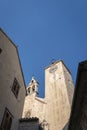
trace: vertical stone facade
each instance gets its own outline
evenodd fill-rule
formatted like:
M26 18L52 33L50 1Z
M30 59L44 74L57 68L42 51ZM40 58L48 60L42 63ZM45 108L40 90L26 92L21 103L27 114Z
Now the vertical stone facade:
M9 112L10 116L12 116L11 130L18 130L18 125L19 125L19 130L23 130L23 126L25 129L38 130L40 126L36 123L39 123L41 128L41 129L48 130L61 130L67 128L67 126L70 114L72 101L73 93L74 89L71 75L69 71L63 62L64 61L58 61L53 63L48 67L45 70L45 98L39 98L38 95L38 82L33 78L25 91L25 84L22 71L17 48L14 44L4 32L0 29L0 128L1 130L4 115L5 111ZM37 122L29 123L30 119L36 119L36 116L39 122ZM26 119L22 119L20 123L20 125L18 121L20 117L21 119L21 117ZM12 87L16 85L19 89ZM26 96L26 91L27 89L27 94ZM27 123L27 119L28 119L28 122Z
M72 100L74 89L74 88L70 72L69 71L63 62L64 61L60 61L56 62L45 69L45 98L43 99L36 96L38 95L36 95L34 90L33 94L30 90L32 90L32 88L34 84L32 84L32 79L30 83L29 82L29 87L28 85L27 90L29 89L29 91L28 95L26 96L25 101L23 112L23 118L38 117L40 121L41 125L45 121L46 126L44 126L45 129L54 130L61 130L66 126L67 126L70 114L71 108Z
M44 99L38 97L37 95L38 91L37 92L38 88L38 83L33 77L31 81L32 82L30 82L28 87L27 88L27 97L26 95L24 106L23 113L22 117L25 118L30 118L35 117L39 118L39 122L41 123L44 119L45 111L45 104L46 104Z
M63 61L60 61L56 62L52 64L48 67L45 70L45 99L47 104L46 105L46 117L45 117L49 125L49 129L52 130L61 130L65 127L68 122L70 114L71 109L71 105L73 94L74 89L72 81L71 75L69 71L64 64Z
M13 119L12 121L11 130L18 130L18 119L21 118L23 109L24 102L25 96L25 85L22 71L19 58L17 48L14 44L4 32L0 29L0 51L1 49L0 54L0 126L1 124L3 119L5 108L7 108L12 115ZM14 92L13 94L12 88L13 84L15 78L16 78L18 82L20 87L18 92L17 93L17 98Z
M38 117L41 123L43 121L44 117L45 108L45 104L44 100L43 100L40 98L28 95L29 96L26 96L24 105L23 114L22 118L27 118Z

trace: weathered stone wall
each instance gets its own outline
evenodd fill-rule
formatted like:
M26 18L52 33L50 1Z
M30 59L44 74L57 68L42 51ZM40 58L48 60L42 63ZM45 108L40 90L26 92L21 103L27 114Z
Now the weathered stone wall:
M48 129L53 130L59 130L66 129L67 127L68 122L70 114L71 108L72 100L74 89L74 88L70 72L69 71L66 67L62 61L60 61L53 64L47 68L45 70L45 99L39 98L32 94L26 96L25 101L23 112L23 118L26 117L28 118L33 117L38 117L41 123L45 120L46 120Z
M72 83L72 79L68 71L65 67L65 66L62 61L58 61L60 62L57 62L53 64L47 68L45 70L45 96L47 105L46 106L46 120L49 124L49 129L52 130L62 130L65 126L67 123L69 119L71 108L71 104L70 106L71 99L69 99L68 93L67 89L70 89L71 92L71 88L72 88L72 92L70 93L72 98L73 94L73 89L75 89L71 87L73 87L74 86L70 84L67 82L66 84L66 76ZM65 73L64 71L65 68Z
M62 64L63 72L64 77L67 91L67 93L70 105L72 106L72 102L74 90L74 85L70 71L67 71L66 67Z
M42 122L44 118L45 110L45 103L43 99L36 97L32 95L28 95L27 97L26 95L24 106L23 112L23 116L22 117L24 118L37 117L39 118L40 122Z
M0 55L0 125L3 117L3 116L5 108L6 107L7 107L9 111L10 111L14 118L13 119L11 130L18 130L18 119L22 116L22 112L24 103L25 95L25 87L23 79L22 72L20 66L19 58L18 57L17 50L15 46L12 42L1 29L0 32L0 47L2 50L1 54ZM14 78L16 77L19 83L20 87L19 94L18 93L18 98L15 97L11 89L13 84Z

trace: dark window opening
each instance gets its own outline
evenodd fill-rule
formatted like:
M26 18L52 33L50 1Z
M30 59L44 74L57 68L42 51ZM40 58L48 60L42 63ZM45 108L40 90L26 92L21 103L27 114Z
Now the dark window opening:
M32 88L33 91L35 91L35 84Z
M15 77L12 88L12 91L17 99L18 96L19 90L20 87L18 82L16 78Z
M30 88L28 88L28 92L30 93Z
M33 84L33 79L32 82Z
M0 47L0 55L2 51L2 50Z
M4 113L1 125L2 130L10 130L12 123L13 116L12 115L7 108L6 108Z

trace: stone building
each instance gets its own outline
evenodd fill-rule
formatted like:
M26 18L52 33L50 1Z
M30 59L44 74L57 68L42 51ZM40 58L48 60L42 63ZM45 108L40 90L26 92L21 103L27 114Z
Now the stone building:
M54 62L49 66L45 68L45 97L41 99L38 95L39 82L38 84L38 82L33 76L27 88L25 88L25 84L23 74L19 57L17 48L16 46L11 40L3 31L4 30L0 29L0 130L26 130L30 129L28 130L60 130L64 129L65 130L67 127L68 122L70 114L72 102L73 92L74 90L73 83L70 71L68 69L62 60Z
M38 97L38 87L39 83L32 77L32 79L29 84L27 88L27 95L25 99L24 107L23 112L23 116L21 117L25 118L38 117L40 122L40 125L41 123L43 128L43 125L45 130L61 130L65 127L68 122L70 114L72 101L74 89L73 83L70 71L68 69L65 65L62 60L61 60L53 63L49 66L45 68L45 98L42 98ZM46 124L47 125L44 125L42 124ZM44 122L45 120L45 123Z
M24 106L23 113L22 117L25 118L37 117L41 120L39 121L43 121L45 117L44 118L45 112L45 104L46 104L44 99L38 97L38 86L39 84L34 78L33 76L32 79L30 82L28 87L27 88L27 96L25 97L25 101Z
M26 92L25 89L25 84L22 70L19 57L18 52L16 45L12 42L10 38L4 33L2 29L0 29L0 130L18 130L18 121L20 117L21 119L23 109L24 101Z

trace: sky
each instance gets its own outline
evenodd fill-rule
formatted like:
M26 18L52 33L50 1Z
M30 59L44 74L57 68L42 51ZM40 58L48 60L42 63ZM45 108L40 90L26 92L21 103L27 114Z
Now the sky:
M78 63L82 61L87 60L87 0L0 0L0 26L3 30L18 47L20 58L24 75L26 86L28 85L33 75L35 78L39 83L39 96L44 98L45 80L45 67L49 66L51 64L52 60L53 59L58 60L62 59L71 72L74 83L75 84L78 65Z

